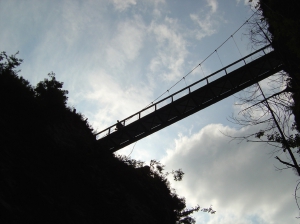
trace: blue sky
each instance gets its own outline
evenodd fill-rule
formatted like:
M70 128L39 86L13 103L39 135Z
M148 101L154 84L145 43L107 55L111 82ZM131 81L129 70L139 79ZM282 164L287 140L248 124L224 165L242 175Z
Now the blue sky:
M252 14L250 7L242 0L172 0L48 0L0 0L0 50L12 54L19 52L19 57L24 59L20 74L34 85L45 78L49 72L53 71L69 92L69 106L73 106L87 117L94 128L99 131L115 123L142 109L163 93L189 72L212 52L245 22ZM233 142L220 132L243 135L251 132L259 127L238 129L235 125L226 120L241 109L234 105L236 98L230 97L136 143L131 157L148 162L152 159L161 160L166 166L167 170L182 168L186 174L182 182L172 183L178 194L186 197L189 206L199 205L206 207L212 206L217 212L214 216L199 212L196 216L198 223L248 223L296 223L297 209L292 195L297 178L291 171L275 171L275 165L280 166L270 153L274 150L268 145ZM203 72L198 68L186 78L187 85L221 68L221 63L215 54L202 65ZM231 63L239 58L239 53L231 38L218 52L224 65ZM251 52L252 48L247 37L242 33L247 33L247 26L233 36L243 56ZM117 153L127 155L133 150L131 145ZM186 83L182 81L169 92L185 87Z

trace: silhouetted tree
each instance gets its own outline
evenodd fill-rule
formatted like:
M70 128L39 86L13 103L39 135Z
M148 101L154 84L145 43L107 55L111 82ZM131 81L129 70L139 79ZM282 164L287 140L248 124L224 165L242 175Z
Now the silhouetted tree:
M161 189L167 189L171 206L175 214L174 220L176 223L189 224L195 223L195 219L191 216L194 212L198 212L200 210L200 206L198 205L194 207L190 208L186 208L186 202L185 198L178 196L175 190L170 188L170 184L167 178L171 173L175 181L181 181L183 177L184 173L181 169L169 172L165 172L165 166L160 163L159 161L155 160L150 160L150 166L145 166L144 162L137 160L131 158L126 156L118 156L116 157L130 166L133 167L150 178L150 180L157 182L157 186L161 185ZM217 213L211 208L202 208L201 211L213 214Z
M298 10L300 10L300 6L299 2L292 6L288 2L261 0L255 6L257 10L256 15L253 19L249 21L249 31L248 35L254 47L260 47L270 43L277 54L281 58L285 65L284 71L277 74L269 83L270 88L268 93L264 93L261 87L257 84L249 88L245 95L239 98L240 102L246 109L241 111L242 118L238 117L233 118L234 122L240 125L245 126L263 125L263 129L251 134L247 136L238 137L238 139L254 142L266 142L273 145L276 153L282 151L287 153L290 160L285 162L277 156L275 158L283 164L295 170L298 175L300 175L300 168L298 164L298 159L295 155L299 150L300 144L298 134L294 132L297 125L297 118L298 114L295 106L299 101L296 93L299 92L296 68L292 65L297 59L297 50L288 50L289 46L288 42L293 43L292 46L300 48L293 40L298 37L298 31L284 32L287 27L296 27L299 20L298 15ZM292 124L292 116L294 114L296 123ZM293 10L288 10L293 6ZM296 2L291 0L290 3Z
M258 130L246 136L230 136L236 139L251 142L264 142L273 146L276 159L285 166L282 169L290 168L295 171L296 175L300 176L299 157L300 144L299 129L299 104L300 106L299 97L300 57L300 43L298 40L300 37L300 22L299 18L300 2L292 0L285 1L275 0L260 0L255 7L257 9L256 16L249 23L249 30L248 35L254 47L261 47L270 43L274 50L281 59L285 65L284 70L276 74L268 83L269 89L264 92L259 84L253 86L244 91L245 95L239 98L239 103L244 109L240 112L240 116L232 118L234 122L242 126L257 126ZM282 153L287 156L285 159L279 158ZM295 122L292 121L295 116Z
M34 90L35 90L37 100L46 105L47 109L51 109L49 108L56 109L54 108L64 109L66 106L68 98L67 96L68 92L67 90L63 90L63 82L56 81L55 74L52 72L48 74L49 78L50 79L44 79L44 81L39 82L35 88Z
M18 76L18 70L15 69L21 64L22 60L16 57L17 53L15 55L7 56L6 52L1 52L0 55L0 94L6 97L2 97L2 105L8 105L0 110L3 112L7 110L7 114L12 113L19 113L19 110L27 110L29 101L33 101L34 91L32 87L27 80L25 80L22 76Z

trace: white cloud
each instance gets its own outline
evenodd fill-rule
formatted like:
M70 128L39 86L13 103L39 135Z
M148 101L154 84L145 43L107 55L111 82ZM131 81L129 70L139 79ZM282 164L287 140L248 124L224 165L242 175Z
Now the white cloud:
M211 12L214 13L217 11L218 5L217 1L215 0L207 0L208 5L211 7Z
M155 73L163 71L161 75L164 80L173 81L183 76L182 69L186 57L188 52L186 48L187 43L183 36L179 31L180 29L178 25L176 20L166 17L163 24L159 24L152 22L149 32L154 33L157 43L157 55L151 60L150 67L150 71L155 74Z
M191 14L190 17L192 21L198 24L201 29L202 30L197 30L196 34L196 38L199 40L201 40L203 37L210 36L215 33L216 33L216 28L215 28L217 23L216 21L212 19L210 14L206 15L206 17L204 18L200 18L199 15L195 14Z
M136 1L137 0L110 0L114 5L115 9L119 11L123 11L129 8L129 7L137 4Z
M180 136L175 140L175 148L168 150L168 155L162 160L168 169L174 169L182 168L185 173L184 181L174 184L178 190L179 195L184 195L189 201L191 205L199 204L203 206L208 206L212 205L217 212L215 216L210 216L210 221L205 223L217 223L221 224L228 223L255 223L252 219L259 219L259 223L296 223L297 210L295 202L292 194L295 187L297 177L289 170L282 172L275 172L274 164L279 167L284 167L278 164L270 153L272 150L270 146L251 143L244 143L230 142L230 138L224 136L221 132L235 136L240 135L245 135L253 130L244 128L238 131L220 124L213 124L205 127L195 134L191 136Z
M71 106L76 106L77 110L89 116L89 120L93 123L94 127L106 127L113 124L118 119L122 119L141 109L151 101L149 88L145 86L142 77L135 77L139 68L139 63L131 69L129 64L134 62L139 56L144 43L145 29L142 19L135 15L125 19L112 22L107 16L105 9L101 8L101 3L90 2L81 6L70 1L62 1L60 5L50 8L42 15L46 7L41 3L37 2L37 8L27 9L26 14L32 15L27 17L20 10L20 17L29 18L23 22L30 27L37 36L29 37L35 40L30 49L31 58L26 55L21 74L30 77L33 84L43 79L49 71L54 71L57 75L58 80L65 83L64 88L69 89L69 102ZM16 33L17 27L11 36L21 37L22 46L27 46L22 41L28 38ZM38 24L39 30L34 29ZM35 18L31 24L31 17ZM17 21L14 25L18 25Z
M244 0L244 4L246 5L250 5L251 7L255 7L259 1L260 0L252 0L250 3L250 0Z
M119 23L115 36L109 44L106 50L107 58L108 63L113 67L117 66L118 67L123 68L127 61L133 61L139 54L143 46L144 39L145 33L145 27L141 19L137 15L134 19L122 22Z
M99 69L96 73L90 74L86 81L89 89L85 91L84 95L84 99L94 104L95 110L90 120L94 122L95 126L98 127L104 128L115 123L118 118L120 120L140 110L147 105L145 102L150 102L151 92L148 87L142 84L135 86L134 85L124 88L123 83L118 82L110 75L105 71L99 71Z
M165 0L138 0L140 1L132 0L110 0L114 6L116 10L121 12L126 10L132 6L134 6L138 4L136 3L145 2L146 4L150 4L155 6L156 7L160 4L164 4L165 2Z
M158 9L154 9L153 12L154 17L157 18L161 17L161 13L162 14L160 10Z
M190 17L193 22L197 24L200 28L200 30L195 28L194 32L197 39L200 40L206 36L210 36L216 33L219 24L220 18L216 13L218 8L218 4L216 0L207 0L207 3L210 8L208 11L202 10L198 13L194 13L190 14Z
M148 0L149 2L154 3L155 7L156 6L159 4L165 4L166 2L166 0Z

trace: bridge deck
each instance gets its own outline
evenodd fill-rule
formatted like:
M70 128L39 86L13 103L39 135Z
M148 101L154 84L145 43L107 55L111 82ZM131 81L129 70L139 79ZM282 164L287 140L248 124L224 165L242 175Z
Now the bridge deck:
M98 141L99 147L103 150L108 150L114 152L132 143L149 135L209 106L238 92L243 89L248 87L282 70L283 65L274 52L267 53L255 60L231 72L226 71L241 61L243 61L259 51L264 52L265 47L237 61L185 88L158 102L121 121L125 126L121 129L115 132L116 124L96 134L103 135ZM209 78L223 71L225 75L209 83ZM193 90L197 85L205 80L205 85L197 89ZM168 105L164 105L167 101Z

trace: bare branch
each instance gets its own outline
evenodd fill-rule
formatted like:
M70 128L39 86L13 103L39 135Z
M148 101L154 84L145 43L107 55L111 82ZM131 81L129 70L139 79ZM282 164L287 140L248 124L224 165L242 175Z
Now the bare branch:
M274 157L282 163L286 165L291 167L296 168L295 165L292 164L281 160L278 156Z

